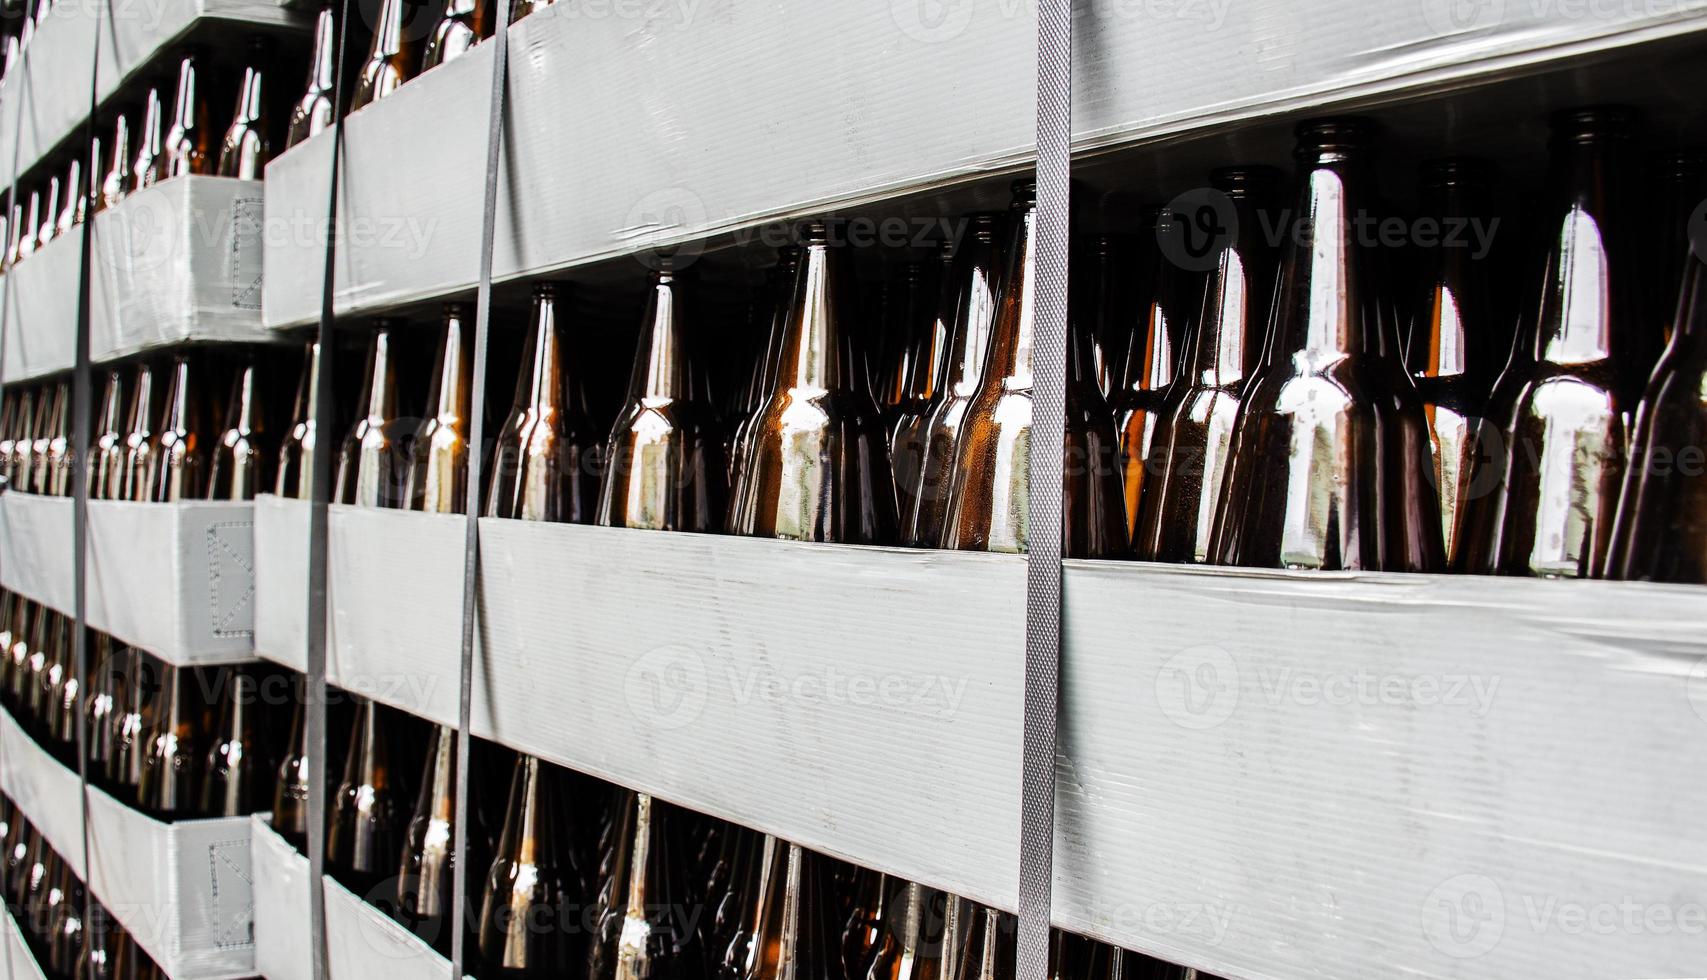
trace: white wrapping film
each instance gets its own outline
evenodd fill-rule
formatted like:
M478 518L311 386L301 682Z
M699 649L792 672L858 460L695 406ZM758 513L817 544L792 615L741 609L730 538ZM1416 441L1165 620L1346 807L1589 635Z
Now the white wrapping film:
M177 665L235 663L253 657L254 607L253 505L247 502L189 501L171 504L90 501L87 619L91 626ZM72 500L19 493L0 494L0 580L7 587L66 613L72 608Z
M72 134L88 115L91 60L97 49L95 34L100 23L97 101L102 102L123 87L133 74L147 67L201 17L263 25L307 27L309 17L272 0L116 0L108 4L80 0L56 3L32 40L23 69L10 73L0 87L0 187L13 181L14 133L18 134L16 154L18 173L26 173L47 153Z
M263 493L255 499L255 650L257 655L301 673L307 671L306 627L310 502Z
M1700 974L1707 919L1707 829L1697 817L1707 801L1707 687L1707 589L1629 584L1387 574L1264 573L1101 562L1068 562L1055 909L1058 923L1228 976L1352 978L1666 977Z
M944 184L1031 163L1034 151L1033 78L1011 67L1032 64L1036 29L1031 5L1012 1L801 3L786 0L672 0L634 5L558 4L513 26L507 130L527 137L507 141L500 190L494 279L500 281ZM1077 4L1075 149L1119 144L1329 101L1413 90L1702 27L1691 2L1639 4L1432 0L1312 0L1306 4L1222 0L1105 0ZM445 140L443 134L485 131L491 51L477 49L347 118L336 279L336 311L346 315L473 288L478 268L483 144L477 139ZM319 282L325 255L314 235L268 236L265 320L272 328L317 322L320 294L301 285ZM310 225L325 215L331 135L323 134L272 161L265 186L268 213L279 228Z
M77 772L47 754L5 713L0 711L0 785L104 905L173 980L232 980L254 975L253 909L249 817L161 823L115 800L97 788L88 790L91 875L82 865L80 787Z
M393 980L450 980L452 964L418 937L381 911L350 892L328 876L324 881L327 921L328 968L330 980L374 980L377 976Z
M22 931L10 912L5 914L5 954L6 958L5 967L8 980L46 980L43 970L24 940Z
M90 359L98 363L169 345L192 341L275 341L260 323L263 225L261 182L185 175L138 192L94 217L90 304ZM3 377L8 383L72 368L79 269L79 235L64 235L12 268Z
M257 814L251 818L251 865L253 872L255 972L269 980L312 980L308 904L310 900L308 859L271 828L267 816Z

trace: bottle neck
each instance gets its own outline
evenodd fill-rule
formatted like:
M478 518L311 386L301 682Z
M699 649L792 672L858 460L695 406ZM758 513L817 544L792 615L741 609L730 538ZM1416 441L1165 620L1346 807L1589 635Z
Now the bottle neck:
M246 68L244 78L240 89L234 124L251 124L260 121L263 111L263 70L257 65Z
M992 377L984 379L985 384L1000 384L1008 390L1030 390L1033 385L1033 367L1035 300L1035 205L1027 205L1016 221L992 336L988 364Z
M181 63L175 101L173 129L182 132L186 132L196 129L196 69L193 59L185 58Z
M1585 364L1612 356L1614 301L1608 254L1616 249L1612 224L1618 220L1610 201L1613 181L1623 180L1620 146L1609 140L1572 141L1564 148L1556 179L1563 192L1550 227L1551 241L1533 354L1540 361L1558 364Z
M521 395L522 403L532 409L536 415L560 411L565 407L561 404L563 384L560 347L561 341L556 319L556 302L554 297L536 297L534 301L534 329L530 344L530 362L522 379L524 389Z
M323 7L317 18L307 89L309 95L332 91L335 83L336 60L335 56L336 30L336 19L332 7Z
M630 403L660 404L675 400L691 399L693 395L691 375L685 357L682 337L680 284L666 272L654 283L648 309L648 337L637 358L630 388Z
M441 348L441 356L436 379L435 417L440 424L462 428L468 419L470 398L467 343L470 326L461 314L447 314Z
M1323 152L1309 162L1298 212L1301 223L1292 237L1282 289L1290 292L1279 314L1294 318L1288 326L1285 353L1302 353L1319 356L1357 355L1369 348L1362 320L1363 305L1362 258L1357 233L1368 217L1362 210L1363 164L1337 152Z
M385 60L396 56L401 53L403 46L403 24L405 12L404 0L382 0L370 61Z
M370 426L383 426L395 416L396 389L395 378L395 369L390 348L391 329L382 327L374 336L369 378L367 387L366 418Z
M776 390L779 394L791 391L809 397L827 392L852 390L855 386L852 370L838 330L837 311L839 285L835 259L828 244L817 242L803 246L793 300L784 328Z

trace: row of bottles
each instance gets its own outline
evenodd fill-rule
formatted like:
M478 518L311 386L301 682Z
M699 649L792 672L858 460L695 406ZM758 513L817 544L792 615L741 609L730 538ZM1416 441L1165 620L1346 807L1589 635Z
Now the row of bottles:
M1538 225L1550 245L1538 261L1542 285L1515 332L1501 331L1483 260L1445 237L1423 261L1402 267L1361 229L1383 207L1373 182L1374 128L1355 118L1301 124L1295 221L1271 248L1271 177L1255 166L1218 171L1212 183L1238 215L1204 277L1167 269L1169 213L1158 211L1155 267L1136 277L1107 242L1088 243L1068 351L1065 552L1069 556L1311 569L1360 569L1707 580L1707 520L1684 470L1703 451L1678 400L1699 371L1689 287L1674 317L1636 304L1626 211L1614 199L1631 130L1625 109L1563 112L1556 121L1554 184ZM975 214L945 260L940 290L911 278L882 321L861 313L834 222L808 222L778 260L775 316L745 388L719 404L689 361L694 295L665 257L651 284L627 398L607 438L589 417L580 385L593 366L569 362L555 284L538 285L512 412L498 432L484 512L493 516L844 542L1020 552L1027 549L1033 335L1033 190L1022 181L1008 215ZM469 406L470 317L453 305L444 320L423 424L403 413L394 363L409 331L380 320L372 336L364 391L338 463L339 501L461 511ZM1472 160L1442 160L1425 168L1425 204L1438 228L1482 217L1485 169ZM1651 273L1674 295L1699 264L1682 232L1663 237L1688 260ZM1132 317L1111 310L1107 295L1129 279L1153 284ZM279 491L300 492L301 445L286 445ZM1627 467L1632 438L1679 466ZM1691 209L1673 205L1662 212L1679 225ZM1658 394L1637 410L1650 374ZM1678 171L1701 184L1701 162ZM1652 374L1667 336L1673 350ZM310 426L299 394L298 429Z
M471 746L468 932L470 972L483 978L584 977L590 980L814 977L826 980L996 980L1014 975L1012 918L630 791L614 788L525 754L504 765L505 749L477 740ZM368 700L343 698L333 726L345 751L341 777L331 789L326 844L329 873L442 951L450 948L456 767L454 734ZM1063 933L1055 941L1059 980L1207 977ZM306 841L306 768L287 761L273 824L301 848Z
M87 744L90 781L116 798L164 820L236 816L265 811L270 807L284 724L297 691L277 669L259 665L202 668L176 667L97 632L89 632L89 681L76 676L71 618L15 593L0 591L0 703L36 741L68 767L77 766L76 726L80 706L89 724Z
M100 132L90 146L74 145L61 154L43 159L18 185L11 214L0 216L5 225L5 252L0 257L0 269L22 261L83 222L90 212L112 207L133 193L180 175L210 175L259 180L266 164L283 146L274 120L286 117L288 103L271 79L279 69L280 55L272 39L257 34L244 47L240 74L218 69L208 51L188 47L175 60L175 75L151 83L140 106L104 108Z
M4 892L7 908L45 977L56 980L165 980L165 974L111 913L90 896L68 860L58 852L9 797L0 797L0 887Z
M99 403L95 406L88 475L90 499L165 502L196 499L245 500L272 487L287 385L277 374L276 359L255 348L210 348L184 351L165 362L146 357L132 366L113 365L102 369ZM28 386L9 386L0 408L0 469L10 490L65 497L72 494L71 382L63 380Z

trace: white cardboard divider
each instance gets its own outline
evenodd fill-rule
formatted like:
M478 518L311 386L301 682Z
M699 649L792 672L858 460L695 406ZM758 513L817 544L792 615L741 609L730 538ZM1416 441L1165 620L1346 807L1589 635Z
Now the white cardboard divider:
M7 980L46 980L45 973L26 942L22 931L12 914L8 912L4 913L6 933L5 942L5 965Z
M1707 906L1707 780L1707 657L1707 588L1442 576L1285 573L1072 561L1067 574L1055 921L1060 925L1234 978L1677 976L1698 973ZM1009 557L835 546L483 519L482 595L473 725L476 735L871 866L1002 906L1015 894L1024 560ZM334 507L331 579L336 670L386 702L446 724L455 721L460 538L456 518Z
M1237 977L1654 977L1699 975L1707 923L1707 827L1696 817L1707 804L1707 589L1629 584L1411 575L1272 573L1074 561L1067 569L1056 898L1057 921L1167 958Z
M452 974L450 962L400 924L328 876L323 880L326 908L328 973L333 980L374 980L377 976L399 980L450 980ZM268 980L281 980L269 975Z
M260 324L263 220L261 182L187 175L141 191L94 217L91 282L91 359L101 362L168 345L194 341L276 341ZM9 383L73 368L80 258L80 232L61 236L12 268L3 377Z
M493 275L501 281L918 190L1027 165L1035 152L1032 79L1036 28L1032 5L1007 0L967 0L950 5L729 0L651 4L632 17L575 3L536 12L512 27L507 131L527 136L506 141ZM1081 4L1075 87L1075 149L1123 144L1332 101L1421 90L1702 27L1693 2L1564 4L1438 0L1316 0L1252 4L1219 0L1114 0ZM445 132L476 133L486 122L490 48L437 68L347 119L335 307L340 316L428 298L474 286L481 214L479 140L444 140ZM264 320L273 328L312 323L319 315L318 283L325 255L314 235L269 237ZM325 216L332 135L325 133L271 162L265 187L268 214L295 226Z
M177 665L229 663L252 659L254 603L253 506L246 502L193 501L170 504L93 501L89 504L88 624ZM8 492L0 496L0 581L7 587L65 613L72 609L72 499Z
M312 980L312 940L309 922L309 860L273 829L267 815L254 815L251 819L251 866L253 871L255 972L268 980Z
M303 673L307 670L306 623L311 504L307 501L264 493L257 496L254 506L255 522L254 539L256 600L254 618L256 655Z
M14 136L16 132L18 173L26 172L73 133L88 115L92 58L96 53L97 16L100 20L98 100L104 102L134 74L167 49L199 19L206 18L266 25L308 25L306 14L290 11L274 0L150 0L146 3L57 2L32 40L22 69L14 69L0 86L0 188L13 182Z
M162 823L124 805L97 788L89 788L90 852L93 874L84 874L81 839L82 817L77 774L37 746L9 715L0 711L0 784L108 909L169 976L177 980L233 980L254 975L253 903L248 817Z

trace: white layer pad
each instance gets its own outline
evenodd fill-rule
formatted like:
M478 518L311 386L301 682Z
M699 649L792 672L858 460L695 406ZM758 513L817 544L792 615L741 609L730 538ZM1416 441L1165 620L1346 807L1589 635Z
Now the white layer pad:
M793 0L659 0L633 3L559 3L513 26L493 275L501 281L945 184L1026 165L1035 154L1035 6L1018 0L804 3ZM1077 4L1074 128L1077 149L1112 146L1336 100L1374 98L1511 72L1569 56L1699 29L1705 21L1689 0L1650 3L1421 0L1092 0ZM351 116L345 128L335 309L352 314L473 288L478 272L485 129L489 111L492 49L484 48L407 83L398 93ZM318 319L324 251L317 235L268 236L264 317L272 328L306 324ZM326 217L332 136L327 133L285 153L268 167L266 213L287 227L319 227Z
M173 344L198 341L263 342L272 339L260 322L263 224L261 182L187 175L144 190L94 217L91 248L90 351L92 361L103 362ZM7 383L72 369L75 361L81 230L59 237L0 277L8 306L3 377Z
M252 659L254 614L253 507L250 503L192 502L169 504L90 501L87 618L93 627L178 665L227 663ZM0 584L65 613L73 609L73 500L10 492L0 495Z

